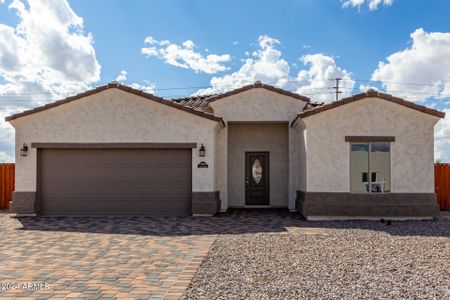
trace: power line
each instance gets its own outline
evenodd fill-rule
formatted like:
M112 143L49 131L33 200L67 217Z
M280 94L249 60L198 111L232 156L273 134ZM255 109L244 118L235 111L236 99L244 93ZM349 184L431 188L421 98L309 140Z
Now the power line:
M0 97L13 96L13 97L18 96L22 96L43 95L74 95L83 92L69 93L70 92L62 93L35 93L29 92L31 93L21 93L15 94L11 93L7 94L1 94L0 92ZM211 86L194 86L190 87L181 87L159 88L155 88L151 90L158 91L178 90L197 89L201 89L214 88ZM328 89L333 88L331 87L319 87L315 88L307 88L306 90ZM222 85L219 87L242 87L242 85ZM42 99L40 100L31 100L34 101L51 101L46 99Z
M347 81L366 82L385 83L395 84L404 85L409 85L424 86L443 87L450 87L450 85L442 84L435 84L421 83L403 82L398 82L377 80L359 79L343 79L343 81Z
M450 87L450 85L439 84L417 83L399 82L383 81L377 80L359 79L339 78L339 81L348 81L367 82L390 83L394 84L413 85L427 86L444 87ZM1 94L0 92L0 97L7 96L18 96L41 95L73 95L80 92L54 92L56 93L48 92L30 92L28 93L7 93ZM189 86L185 87L179 87L153 88L152 90L156 91L179 90L198 89L202 89L213 88L213 86ZM336 81L336 79L308 79L307 82L313 82L317 81L321 82L332 81ZM243 85L222 85L219 87L240 87ZM331 86L330 87L308 88L309 89L317 89L336 88ZM301 83L297 80L289 80L286 82L290 82Z
M389 83L393 84L410 85L426 86L443 87L450 87L450 85L438 84L403 82L383 81L379 80L359 79L343 78L339 78L339 81L347 81L366 82ZM82 93L74 91L75 92L39 92L17 93L7 93L1 94L0 92L0 97L5 96L17 96L40 95L73 95L77 93ZM185 87L178 87L154 88L151 90L158 91L177 90L198 89L202 89L213 88L213 86L189 86ZM329 79L312 79L304 80L307 82L319 82L336 81L336 78L331 78ZM242 87L242 85L233 84L235 85L222 85L219 87ZM300 83L299 80L292 79L286 81L289 82ZM313 89L336 88L331 86L330 87L316 88L308 88ZM106 84L105 82L101 84Z
M342 81L351 81L353 79L338 78L330 79L325 80L319 79L310 81L329 81L333 80L336 82L336 86L314 87L306 87L304 88L300 87L297 89L288 91L294 92L298 92L306 96L326 95L335 94L337 100L342 91L342 90L350 92L354 91L356 89L338 85ZM12 103L15 102L54 102L60 99L2 99L1 97L12 96L41 95L55 95L52 93L33 93L12 94L0 94L0 102L1 101ZM153 89L156 91L161 90L165 91L174 90L201 89L202 88L212 88L212 86L192 86L188 87L179 87L157 88ZM421 92L405 91L395 90L397 91L387 91L390 93L436 96L437 94ZM178 98L191 97L193 94L180 94L176 95L164 95L163 97L168 99L178 97ZM434 85L422 83L405 83L395 82L398 84L405 84L429 86L445 86L443 85ZM28 107L0 107L2 109L28 109ZM355 79L353 81L374 82L378 82L373 80ZM220 87L242 87L242 85L223 85ZM57 93L57 95L69 94L69 93ZM332 91L328 92L328 90L332 90L334 88L334 92ZM294 82L299 83L299 80ZM75 93L70 93L72 96Z
M404 91L390 90L387 92L392 93L406 93L411 94L424 95L428 95L433 94L431 95L437 95L437 93L432 93L420 92ZM356 88L350 88L342 87L339 89L343 89L347 90L352 91ZM381 92L383 92L382 90Z

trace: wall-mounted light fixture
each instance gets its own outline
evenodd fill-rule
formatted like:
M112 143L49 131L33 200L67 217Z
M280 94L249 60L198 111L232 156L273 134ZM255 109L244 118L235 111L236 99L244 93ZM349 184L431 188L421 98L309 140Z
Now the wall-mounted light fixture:
M24 143L21 149L20 150L20 156L26 157L28 153L28 146Z
M199 150L199 156L201 157L205 157L206 153L206 149L204 145L202 143L201 146Z

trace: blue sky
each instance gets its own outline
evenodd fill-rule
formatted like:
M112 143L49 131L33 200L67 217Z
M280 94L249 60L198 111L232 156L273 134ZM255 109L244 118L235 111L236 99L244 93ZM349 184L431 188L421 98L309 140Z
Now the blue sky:
M450 62L446 62L450 56L450 2L442 0L429 1L383 0L209 1L194 0L164 1L130 1L0 0L0 117L59 98L115 80L167 97L176 97L199 93L217 93L259 80L309 96L314 100L327 102L332 100L331 88L335 77L343 77L343 97L373 87L419 103L450 112ZM436 157L450 162L450 119L439 121L436 131ZM13 128L0 120L0 161L13 160Z

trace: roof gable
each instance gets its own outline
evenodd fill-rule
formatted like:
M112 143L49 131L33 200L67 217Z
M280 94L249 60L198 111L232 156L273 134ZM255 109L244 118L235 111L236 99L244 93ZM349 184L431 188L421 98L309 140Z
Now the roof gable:
M167 100L163 98L154 95L128 86L113 82L79 94L38 107L28 110L6 117L5 120L9 121L25 116L53 108L70 102L75 101L111 88L116 88L123 91L148 99L159 103L165 105L178 109L209 119L216 121L219 121L223 123L222 118L206 112L194 109L194 108L185 106L175 102Z
M380 99L406 107L420 112L442 118L444 118L446 113L411 102L401 98L395 97L389 94L383 93L378 92L374 90L370 90L365 93L356 94L356 95L333 102L307 110L301 113L299 113L292 123L293 126L299 118L306 118L313 115L326 111L351 103L364 99L374 97Z
M300 100L310 103L310 99L307 97L279 88L270 85L264 84L259 81L258 81L253 84L248 85L226 92L222 94L214 95L210 97L207 99L208 103L212 102L229 97L230 96L234 95L253 89L257 88L261 88L277 93L294 98Z

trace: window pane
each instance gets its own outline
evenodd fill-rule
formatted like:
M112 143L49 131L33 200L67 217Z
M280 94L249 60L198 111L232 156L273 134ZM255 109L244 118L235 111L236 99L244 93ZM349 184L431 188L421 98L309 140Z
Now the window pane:
M370 166L372 177L371 192L390 192L390 143L371 143Z
M368 168L369 146L366 142L366 144L351 144L351 158L350 156L351 173L350 177L351 183L351 192L359 193L368 192Z
M258 159L257 159L253 162L252 169L252 176L255 183L258 184L260 183L262 179L262 175L263 171L261 161Z

